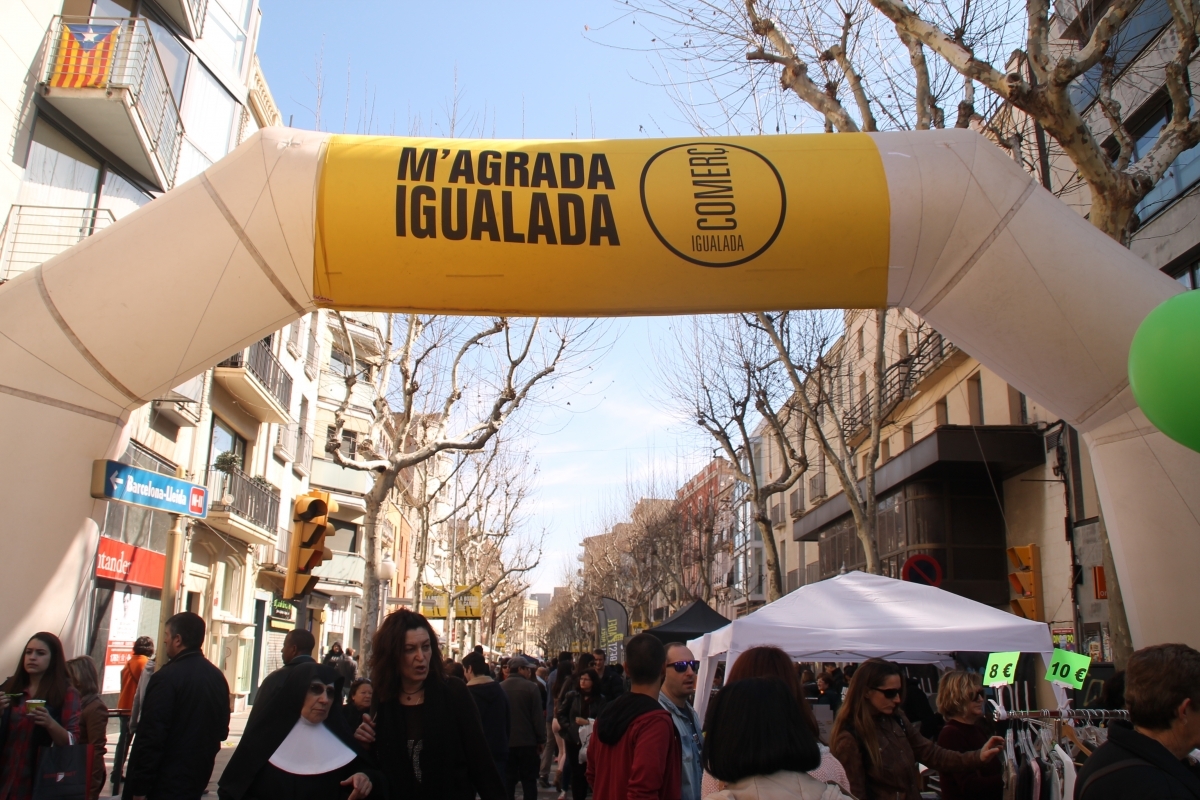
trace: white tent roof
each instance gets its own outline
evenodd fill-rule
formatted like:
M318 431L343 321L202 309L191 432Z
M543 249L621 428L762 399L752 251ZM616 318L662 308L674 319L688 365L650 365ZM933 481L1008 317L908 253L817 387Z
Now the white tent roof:
M1048 664L1053 648L1047 624L1025 619L943 590L861 572L853 572L806 586L688 644L701 661L700 687L711 687L716 662L724 657L732 663L743 651L758 645L776 645L796 659L857 662L876 657L904 663L950 663L953 651L995 652L1014 651L1043 654ZM697 699L707 698L708 692L701 688Z

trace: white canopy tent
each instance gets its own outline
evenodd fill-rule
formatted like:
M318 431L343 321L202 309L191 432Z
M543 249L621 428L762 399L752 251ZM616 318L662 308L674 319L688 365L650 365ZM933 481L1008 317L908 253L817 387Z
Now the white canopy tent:
M711 691L717 663L725 659L731 665L744 650L761 645L776 645L794 658L816 661L860 662L869 658L883 658L901 663L932 663L950 667L953 652L1012 652L1039 653L1049 665L1053 647L1047 624L1031 621L943 590L861 572L853 572L803 587L688 644L702 663L695 703L702 717Z

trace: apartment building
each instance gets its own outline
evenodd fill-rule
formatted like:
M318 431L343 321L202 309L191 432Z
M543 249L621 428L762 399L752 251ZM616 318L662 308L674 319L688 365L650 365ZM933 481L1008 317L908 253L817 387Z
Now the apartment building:
M359 646L365 558L361 534L369 474L337 467L324 447L329 423L344 394L349 348L335 313L320 310L256 342L133 413L124 462L207 485L211 495L207 519L187 521L178 607L203 615L209 628L204 654L225 672L236 708L252 700L262 677L278 665L283 636L296 625L312 629L323 649L334 641ZM254 51L262 17L256 0L32 0L0 6L0 117L10 134L0 174L0 284L40 264L206 169L260 127L282 123ZM108 502L93 573L81 576L79 608L88 619L84 641L66 643L71 652L88 652L102 668L105 695L119 690L119 673L138 635L157 636L169 515ZM294 603L281 599L294 498L313 488L331 492L339 504L329 542L335 556L317 570L321 579L311 596ZM381 510L382 578L402 564L398 580L407 580L411 525L393 502ZM378 369L386 315L352 314L346 318L361 370ZM367 429L377 410L370 380L357 387L349 407L348 436ZM148 563L152 568L114 573L111 564ZM354 441L343 441L343 452L354 458Z

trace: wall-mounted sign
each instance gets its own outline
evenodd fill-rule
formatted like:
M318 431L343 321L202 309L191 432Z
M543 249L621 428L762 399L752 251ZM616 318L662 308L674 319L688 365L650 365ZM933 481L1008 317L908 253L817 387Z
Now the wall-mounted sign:
M162 589L166 561L163 554L105 537L100 537L95 572L96 577L157 589Z
M271 618L275 620L280 620L288 622L294 622L296 618L296 607L291 602L277 598L271 600L270 613Z
M1096 600L1107 600L1108 596L1104 566L1092 566L1094 596Z
M202 519L206 517L208 505L208 490L201 485L109 460L98 460L93 463L91 494L94 498L111 500L148 508Z

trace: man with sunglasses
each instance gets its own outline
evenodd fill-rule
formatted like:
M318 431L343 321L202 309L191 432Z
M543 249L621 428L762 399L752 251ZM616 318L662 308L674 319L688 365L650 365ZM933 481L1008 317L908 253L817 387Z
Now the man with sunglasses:
M670 713L679 735L682 748L682 783L681 800L700 800L703 769L702 754L702 722L690 702L696 690L699 662L687 646L682 643L677 642L666 645L667 662L664 668L664 680L659 696L659 703Z

